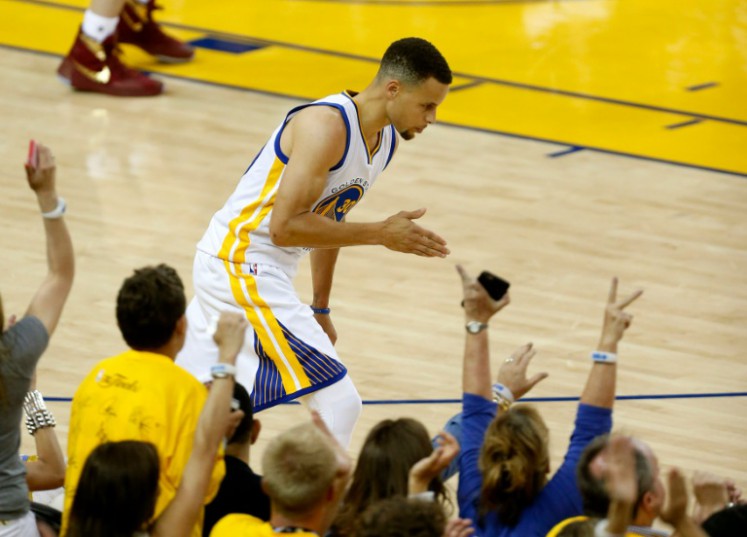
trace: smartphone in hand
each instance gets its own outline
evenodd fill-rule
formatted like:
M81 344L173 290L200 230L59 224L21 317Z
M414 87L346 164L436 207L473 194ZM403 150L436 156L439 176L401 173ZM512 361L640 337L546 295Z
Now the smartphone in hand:
M478 277L478 281L485 289L493 300L499 300L503 298L508 291L510 284L509 282L495 275L488 271L483 271Z

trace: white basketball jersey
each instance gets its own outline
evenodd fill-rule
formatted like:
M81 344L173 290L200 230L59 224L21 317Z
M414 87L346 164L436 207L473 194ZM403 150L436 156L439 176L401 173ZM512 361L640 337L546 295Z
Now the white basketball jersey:
M343 92L291 110L249 167L225 205L213 217L206 232L196 248L231 263L259 263L278 266L293 278L297 269L299 259L310 250L300 247L279 247L273 244L270 236L269 225L276 194L289 158L281 151L280 140L283 130L292 117L304 108L311 106L329 106L339 110L347 128L346 147L341 161L330 170L323 192L313 206L313 212L339 221L357 204L392 158L396 142L396 133L392 125L380 130L377 147L369 149L361 129L357 106L348 92Z

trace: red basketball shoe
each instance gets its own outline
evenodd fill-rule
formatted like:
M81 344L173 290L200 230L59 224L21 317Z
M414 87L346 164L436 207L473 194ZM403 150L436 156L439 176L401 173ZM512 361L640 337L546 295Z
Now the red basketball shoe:
M134 44L164 63L177 63L191 60L194 55L194 49L187 44L165 34L153 18L153 11L163 8L156 5L154 0L150 0L146 5L134 0L126 0L120 18L117 30L119 42Z
M99 43L85 35L81 29L70 51L59 67L57 72L61 78L77 90L96 92L118 96L152 96L160 94L163 90L162 83L124 65L119 59L115 36L110 36L103 43Z

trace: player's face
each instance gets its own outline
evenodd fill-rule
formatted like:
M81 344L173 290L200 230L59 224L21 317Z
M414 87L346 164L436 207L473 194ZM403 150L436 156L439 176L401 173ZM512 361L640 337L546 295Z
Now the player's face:
M392 82L388 88L390 99L388 110L390 120L403 139L408 140L413 138L436 120L436 109L444 101L449 89L449 85L438 82L435 78L431 77L416 85L402 84L398 82Z

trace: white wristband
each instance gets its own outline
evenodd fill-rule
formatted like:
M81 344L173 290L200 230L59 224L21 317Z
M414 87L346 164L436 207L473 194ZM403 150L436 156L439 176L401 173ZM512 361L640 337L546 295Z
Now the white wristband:
M617 355L614 353L605 352L601 351L595 351L590 354L591 359L595 362L604 363L617 363Z
M54 210L47 212L42 212L42 217L46 219L57 219L61 218L64 214L66 210L66 203L63 197L58 197L58 202L57 206Z
M511 390L507 387L500 383L496 383L492 385L492 389L494 396L500 398L507 400L511 404L515 403L515 398Z
M234 365L226 363L218 363L211 366L211 375L213 379L221 379L229 377L235 377L237 369Z

